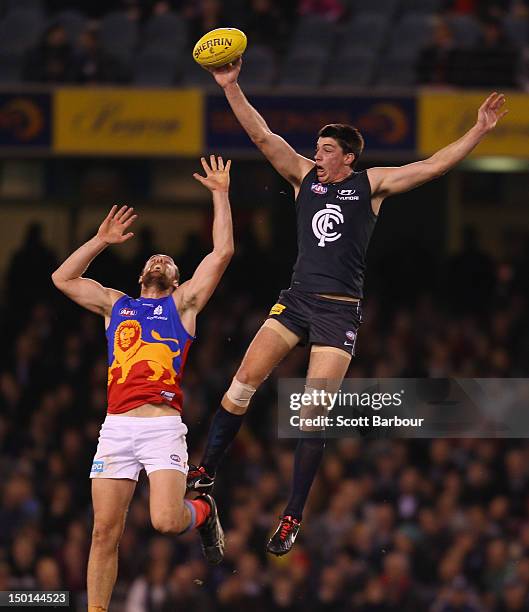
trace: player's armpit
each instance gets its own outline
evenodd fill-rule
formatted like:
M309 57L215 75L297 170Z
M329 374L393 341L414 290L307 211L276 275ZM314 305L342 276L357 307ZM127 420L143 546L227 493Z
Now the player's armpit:
M124 295L122 292L102 286L101 284L94 280L81 277L67 280L61 279L59 275L53 274L52 279L57 288L68 297L81 306L95 313L106 317L110 316L114 303Z
M306 175L314 166L315 162L297 153L286 140L274 133L268 131L260 137L253 140L256 145L279 173L295 188L299 188L303 179Z
M441 166L429 160L424 160L399 167L379 167L371 168L367 171L372 191L372 198L384 198L411 190L431 180L438 178L445 173Z

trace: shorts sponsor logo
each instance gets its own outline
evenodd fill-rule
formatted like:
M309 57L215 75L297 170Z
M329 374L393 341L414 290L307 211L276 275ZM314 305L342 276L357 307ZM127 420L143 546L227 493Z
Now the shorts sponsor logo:
M183 463L181 462L181 458L179 455L175 454L172 454L170 455L171 463L177 465Z
M120 309L119 313L121 316L128 317L136 316L137 312L136 310L127 308L123 308L121 309Z
M103 472L104 468L104 461L98 460L94 460L91 469L92 474L93 473L99 473Z
M269 313L269 316L275 315L279 315L285 310L286 306L278 303L276 303L271 309Z
M315 194L320 195L324 195L328 192L328 187L320 183L312 183L311 189Z
M163 390L161 392L160 390L160 395L165 398L169 400L173 400L175 396L175 394L176 393Z

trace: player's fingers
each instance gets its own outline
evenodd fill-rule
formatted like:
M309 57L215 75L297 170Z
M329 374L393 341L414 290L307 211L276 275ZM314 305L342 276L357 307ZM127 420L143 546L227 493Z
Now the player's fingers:
M138 218L138 217L137 213L126 220L123 225L125 230L126 229Z
M114 218L117 220L121 220L121 218L127 210L129 208L125 205L119 209Z
M482 104L480 108L483 109L487 109L490 105L497 94L497 92L494 92L490 94Z
M225 171L229 173L231 168L231 159L229 159L226 164L225 169Z
M125 234L122 238L121 242L124 242L128 240L134 236L134 233L132 232L128 232L130 233Z
M222 156L219 156L217 161L218 167L218 168L220 171L224 171L224 162Z
M196 180L203 184L205 184L206 178L207 177L203 177L197 173L194 173L193 176Z
M113 205L105 220L109 220L112 219L117 210L118 206L117 205Z
M134 209L135 208L131 207L127 209L121 217L120 220L123 223L127 221L133 214L134 213Z
M493 105L494 109L496 110L500 108L505 104L506 100L505 95L501 94L500 94L495 101Z
M217 171L217 161L215 157L216 156L212 154L211 156L210 154L210 163L211 167L214 172Z
M207 176L208 176L211 170L205 158L203 157L201 157L201 162L203 167L205 171Z
M492 108L496 108L501 104L503 99L504 99L504 95L500 93L498 93L494 98L492 102L491 101L491 106Z
M509 109L504 110L498 117L498 121L502 119L505 115L507 115L509 111L508 110Z
M490 108L494 108L498 103L501 98L501 94L496 94L489 103Z
M486 100L486 103L490 103L495 99L498 94L498 92L492 92L488 97Z

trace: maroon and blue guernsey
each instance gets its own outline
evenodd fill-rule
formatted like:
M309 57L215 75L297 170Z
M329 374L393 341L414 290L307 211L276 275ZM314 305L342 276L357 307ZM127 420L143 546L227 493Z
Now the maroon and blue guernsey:
M108 414L123 413L145 404L168 404L181 413L183 401L183 394L181 388L181 378L189 348L194 339L184 328L172 296L160 298L133 298L124 295L113 306L110 322L106 332L108 343Z

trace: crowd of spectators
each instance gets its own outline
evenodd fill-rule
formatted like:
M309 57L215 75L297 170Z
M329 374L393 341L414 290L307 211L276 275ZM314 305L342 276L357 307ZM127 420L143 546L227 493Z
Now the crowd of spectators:
M281 2L277 0L149 0L121 0L85 2L48 1L43 6L47 15L40 25L41 39L25 52L21 77L27 81L53 83L143 83L142 60L171 64L166 74L162 69L159 84L190 84L203 83L189 66L190 48L201 35L212 29L228 25L242 28L247 34L253 50L262 49L271 54L267 61L275 64L275 77L267 80L265 85L288 85L288 62L303 59L312 62L320 82L332 84L332 63L344 50L355 46L357 31L353 26L359 15L374 14L384 22L384 34L379 45L377 36L361 38L364 48L350 56L351 64L373 61L373 69L360 85L378 84L409 85L420 84L473 87L523 87L527 79L527 50L529 46L529 1L520 0L428 0L431 10L428 23L416 24L417 31L409 39L393 40L395 25L415 11L417 15L425 15L420 2L409 0L382 1L378 12L367 4L353 0L299 0L295 2ZM167 41L146 41L145 28L151 19L165 15L177 16L184 25L182 31L175 26L174 38ZM119 37L109 44L100 38L101 28L107 15L117 13L125 16L132 28L124 48L119 49ZM319 19L322 29L334 28L332 36L312 36L313 29L308 29L306 39L300 23ZM406 69L395 83L391 80L394 70L385 71L384 65L395 58L395 48L400 62L411 68L410 77ZM85 19L82 23L72 18L71 13L77 9ZM414 38L425 38L421 42L412 43ZM4 69L0 60L0 81ZM379 27L371 22L366 28ZM295 80L292 85L302 87Z
M432 41L422 49L417 65L417 79L420 84L468 87L491 87L516 88L523 72L521 65L521 47L516 45L506 34L502 20L491 12L479 22L479 32L474 45L458 44L449 20L442 15L437 18L434 25Z
M112 609L130 612L193 610L203 612L224 611L343 612L353 609L366 612L520 612L529 610L529 445L525 440L449 439L404 441L345 439L329 443L294 550L285 558L266 556L263 548L284 504L292 471L293 441L276 439L276 378L305 374L307 350L296 348L258 392L245 424L219 474L216 493L227 537L226 560L214 569L204 563L196 533L174 538L155 533L150 524L147 481L142 477L131 505L120 549L120 568ZM4 346L0 364L0 589L68 589L78 610L85 604L85 574L91 527L89 471L105 409L107 368L102 320L63 299L48 282L59 256L46 243L38 225L32 225L8 267L1 321ZM479 248L474 232L467 231L463 251L446 263L442 286L402 297L403 286L383 292L371 281L355 359L347 376L526 377L529 371L528 258L496 262ZM248 238L198 325L198 338L190 353L184 377L186 422L191 460L198 460L210 418L247 345L279 289L254 241ZM96 259L89 275L111 286L136 293L138 272L146 256L157 251L155 236L146 228L139 236L137 254L126 262L110 249ZM204 252L198 236L176 257L185 279ZM412 273L404 253L399 272L395 253L387 275ZM373 262L370 277L384 273L384 262Z

